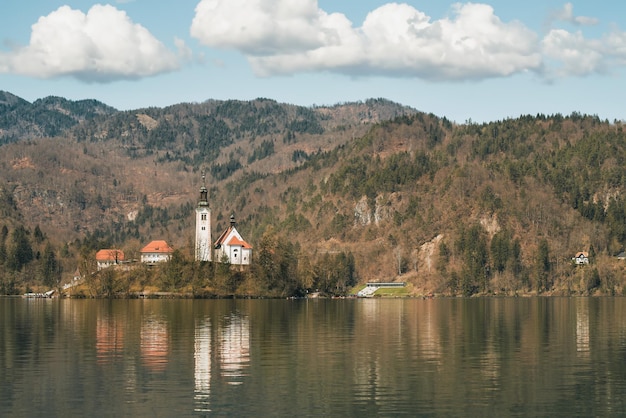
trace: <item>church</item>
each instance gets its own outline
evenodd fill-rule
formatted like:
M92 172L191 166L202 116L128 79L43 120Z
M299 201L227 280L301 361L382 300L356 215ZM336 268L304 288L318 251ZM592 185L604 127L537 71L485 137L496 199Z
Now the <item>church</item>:
M215 261L237 265L249 265L251 261L252 251L252 246L244 240L237 230L234 215L230 216L230 226L221 234L213 245L211 235L211 212L208 201L208 192L204 184L205 178L203 174L203 184L200 189L200 196L196 211L195 254L195 261L213 261L213 254L215 257Z

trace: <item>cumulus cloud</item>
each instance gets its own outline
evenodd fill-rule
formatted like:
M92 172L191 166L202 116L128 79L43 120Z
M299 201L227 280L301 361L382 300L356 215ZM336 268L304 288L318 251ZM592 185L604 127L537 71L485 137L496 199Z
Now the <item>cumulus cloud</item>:
M492 7L484 4L457 4L453 6L451 17L433 21L429 16L407 4L389 3L369 13L362 26L357 28L342 14L329 14L318 8L317 1L261 0L246 1L238 0L201 0L197 7L190 33L208 47L233 48L245 53L256 73L263 76L306 71L324 70L355 74L391 74L429 79L478 79L497 76L506 76L517 72L539 69L541 62L539 41L534 33L518 22L503 23L495 14Z
M388 3L370 12L361 26L355 26L345 15L338 13L329 14L319 8L317 0L200 0L196 8L190 34L203 44L212 48L234 49L244 54L257 75L264 76L319 71L336 72L351 75L381 75L413 77L431 80L462 80L504 77L520 73L532 72L547 79L570 76L580 76L607 71L613 63L626 61L626 35L617 31L599 40L586 39L582 32L569 32L562 29L552 29L542 38L519 21L502 21L490 5L477 3L456 3L451 7L449 15L439 19L433 19L408 4ZM550 22L561 21L582 27L599 23L595 18L575 15L572 4L567 2L562 9L550 16Z
M8 53L0 53L0 71L45 78L60 76L73 76L81 80L103 82L121 79L131 79L153 75L174 70L179 66L179 57L169 50L144 27L135 23L123 12L110 5L95 5L86 13L63 6L46 16L42 17L33 25L29 44ZM177 39L178 52L188 53L183 43Z
M557 78L569 76L582 76L604 71L607 56L602 43L598 41L585 39L581 32L571 33L560 29L558 30L552 30L542 41L543 52L545 59L551 61L553 65L546 67L550 69L546 74L548 78Z
M592 17L582 16L575 16L573 12L573 7L572 3L566 3L562 9L557 11L553 15L553 19L562 21L581 26L589 26L598 24L598 19Z
M195 15L191 27L191 35L208 46L222 48L233 48L254 56L282 53L295 53L318 48L333 42L332 38L337 25L349 24L348 20L339 15L329 15L318 8L316 0L201 0L195 10Z

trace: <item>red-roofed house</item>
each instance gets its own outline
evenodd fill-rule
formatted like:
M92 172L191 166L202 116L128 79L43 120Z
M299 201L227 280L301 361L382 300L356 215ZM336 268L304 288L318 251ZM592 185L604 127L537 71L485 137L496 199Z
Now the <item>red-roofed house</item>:
M174 251L164 240L156 240L151 242L147 245L140 251L141 255L141 262L148 264L153 264L161 262L168 261L171 257Z
M243 239L235 227L234 215L231 215L230 220L230 225L220 236L215 243L215 260L220 262L225 261L231 264L238 265L249 265L251 261L252 251L252 246Z
M573 260L575 264L580 265L589 264L588 253L584 251L580 251L582 252L578 252L574 258L571 259Z
M96 257L97 267L98 271L104 268L114 265L121 264L124 260L124 254L121 250L117 249L101 249L96 253Z

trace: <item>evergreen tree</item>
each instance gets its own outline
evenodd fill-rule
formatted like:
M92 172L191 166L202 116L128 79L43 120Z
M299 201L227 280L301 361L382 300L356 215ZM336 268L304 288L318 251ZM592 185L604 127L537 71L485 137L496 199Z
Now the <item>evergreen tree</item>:
M543 291L548 290L549 286L548 281L548 275L550 271L551 267L548 241L544 237L539 243L537 252L536 265L536 277L537 289L539 292Z
M33 260L34 256L30 241L28 237L28 231L22 226L18 226L13 232L11 236L11 240L7 259L9 268L15 271L19 271L27 264Z
M0 265L6 264L7 254L6 242L8 235L8 229L6 225L3 225L3 226L0 233Z
M61 269L51 244L47 243L44 249L40 262L39 273L43 284L49 287L53 287L58 286L61 278Z

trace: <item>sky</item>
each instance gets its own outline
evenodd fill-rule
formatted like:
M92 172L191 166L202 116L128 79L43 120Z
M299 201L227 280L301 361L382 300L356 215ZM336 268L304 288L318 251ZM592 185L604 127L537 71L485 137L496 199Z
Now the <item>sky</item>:
M496 0L478 2L353 0L102 0L2 0L0 7L0 88L30 101L53 95L75 100L95 99L121 110L219 99L250 100L261 97L304 106L321 106L377 98L383 98L458 122L489 122L526 115L581 112L609 120L626 120L626 2L528 0L524 1Z

